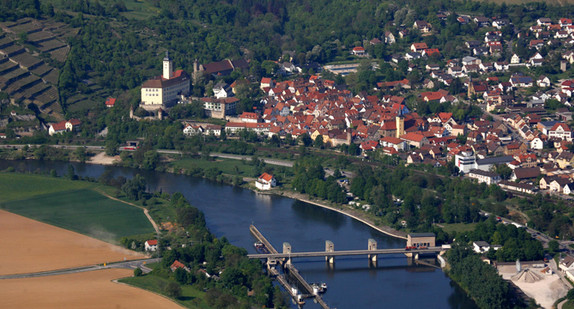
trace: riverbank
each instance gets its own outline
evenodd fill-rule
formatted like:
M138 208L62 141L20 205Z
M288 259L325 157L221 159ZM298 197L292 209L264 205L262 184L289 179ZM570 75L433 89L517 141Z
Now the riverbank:
M122 161L121 160L120 156L109 156L104 153L106 152L100 152L95 155L85 162L90 164L109 165L114 165L114 163L118 162Z
M332 206L323 201L312 200L306 195L282 189L275 189L268 191L260 191L249 186L244 186L244 187L260 194L272 194L290 198L337 212L361 222L382 233L392 237L407 240L407 234L408 233L396 230L388 226L382 226L378 225L364 213L347 205ZM113 165L121 161L120 156L111 157L102 152L91 158L89 162L85 162L90 164ZM246 182L252 179L244 179ZM174 171L168 171L168 172L177 173Z

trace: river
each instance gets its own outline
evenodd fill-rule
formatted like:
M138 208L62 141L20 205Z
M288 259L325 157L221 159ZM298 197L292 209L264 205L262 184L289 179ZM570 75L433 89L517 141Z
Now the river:
M208 229L218 237L225 237L234 245L246 248L251 253L256 253L253 247L254 239L249 230L249 225L254 224L280 252L283 242L289 242L294 251L324 251L326 240L332 240L336 250L366 249L368 238L374 238L378 243L378 248L399 248L405 246L405 241L387 236L357 221L338 213L284 197L257 194L251 191L217 183L194 177L149 171L141 171L125 168L73 163L76 174L83 177L98 177L108 169L115 175L129 178L138 173L145 177L150 191L180 192L196 207L205 213ZM379 255L378 267L370 268L366 257L336 257L334 268L327 267L324 258L295 259L294 264L308 282L327 282L328 290L323 299L333 308L477 308L474 304L441 270L425 266L410 265L404 255ZM60 175L66 175L70 163L46 161L10 161L0 160L0 171L12 166L17 170L30 172L55 170ZM309 300L304 308L320 308Z

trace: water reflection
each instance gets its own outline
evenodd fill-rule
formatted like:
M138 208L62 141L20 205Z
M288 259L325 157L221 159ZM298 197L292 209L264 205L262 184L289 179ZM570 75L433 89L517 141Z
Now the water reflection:
M347 217L343 216L336 212L320 207L312 205L296 200L293 201L292 208L293 212L297 215L299 220L311 220L315 223L319 223L326 224L334 230L338 230L345 224Z

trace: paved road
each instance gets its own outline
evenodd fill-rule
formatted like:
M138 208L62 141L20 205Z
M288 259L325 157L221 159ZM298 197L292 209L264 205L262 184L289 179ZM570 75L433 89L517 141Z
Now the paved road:
M98 150L104 150L105 148L106 147L102 146L80 145L44 145L46 146L61 149L75 150L75 149L84 147L87 150L95 151ZM1 148L6 149L22 149L26 147L33 148L37 148L43 145L39 144L13 144L11 145L0 145L0 150Z
M559 245L559 249L568 254L573 254L574 250L568 246L574 242L574 241L554 239L546 234L537 230L533 229L529 227L524 227L523 225L509 219L500 216L502 223L507 224L513 224L523 226L526 230L532 237L541 242L544 248L547 248L550 241L554 240L558 241ZM480 214L484 216L490 216L494 215L482 210L481 209Z
M240 155L229 154L215 153L211 153L210 156L213 157L218 157L228 159L241 160L245 159L246 161L250 161L252 160L252 156ZM262 160L267 164L282 166L289 167L293 167L293 162L289 161L273 159L265 158L259 158Z
M107 264L106 266L100 265L96 265L72 268L41 272L20 274L6 275L0 276L0 280L4 279L8 279L29 278L50 276L59 275L71 274L105 269L118 268L125 268L130 269L141 268L144 273L148 273L152 270L144 265L157 262L161 260L160 258L153 258L151 259L135 260L115 263Z
M90 151L102 151L106 148L103 146L96 146L74 145L45 145L53 148L73 150L83 147ZM217 153L211 153L210 156L215 157L238 160L244 160L251 161L253 156L240 155ZM290 161L273 159L267 158L261 158L266 164L277 165L279 166L292 167L294 163ZM27 146L30 148L37 148L43 145L30 144L26 145L18 144L14 144L12 145L0 145L0 148L9 149L22 149ZM184 152L176 150L161 149L156 152L163 154L169 154L182 155ZM119 151L134 151L131 149L123 149L120 147Z

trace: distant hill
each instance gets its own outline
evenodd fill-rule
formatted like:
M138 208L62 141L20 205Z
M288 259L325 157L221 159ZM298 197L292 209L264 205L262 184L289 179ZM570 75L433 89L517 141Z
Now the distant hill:
M530 0L495 0L497 1L489 0L474 0L476 1L487 2L499 4L504 3L511 5L509 4L525 4L533 2L542 2L547 4L548 5L557 6L561 6L570 5L574 4L574 0L540 0L536 1Z
M389 58L391 54L404 50L404 44L413 40L423 40L441 50L444 57L452 57L446 46L456 46L463 32L470 35L475 32L459 25L455 20L439 20L436 13L445 12L508 17L517 28L530 23L541 17L557 18L574 15L574 6L556 7L547 4L570 4L573 0L551 0L522 7L513 6L514 0L510 0L503 6L493 2L431 0L427 1L405 0L400 3L393 1L339 0L302 0L298 1L278 0L197 0L191 1L169 0L117 0L43 1L37 8L38 1L23 0L17 10L1 5L18 5L11 2L0 4L0 17L5 13L4 29L16 28L0 37L0 45L5 39L10 61L0 59L0 72L13 72L0 86L13 96L34 101L45 114L67 113L76 116L86 116L88 111L101 109L106 96L129 90L134 90L149 77L158 75L161 69L161 57L167 50L174 61L174 66L190 72L195 59L202 63L241 58L250 60L250 74L256 79L263 75L265 61L275 61L283 57L290 58L297 64L319 64L345 60L351 47L364 45L374 38L381 39L388 30L398 36L399 29L411 29L415 20L424 20L437 24L436 35L423 37L411 32L397 46L380 48L378 59ZM17 18L17 16L43 16L44 20ZM49 25L57 23L52 20L62 20L65 24L61 28ZM69 31L71 35L66 36L56 31ZM19 63L17 69L10 63ZM56 104L59 95L61 105Z

